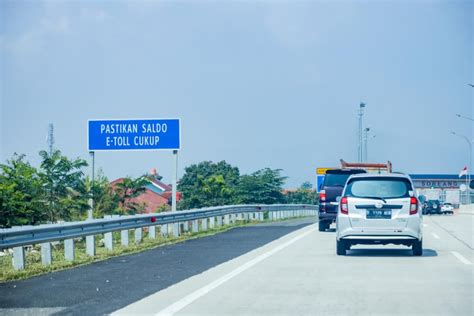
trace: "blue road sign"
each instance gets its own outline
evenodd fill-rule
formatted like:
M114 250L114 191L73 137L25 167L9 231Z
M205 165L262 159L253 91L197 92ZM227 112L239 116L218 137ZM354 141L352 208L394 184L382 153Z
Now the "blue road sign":
M320 192L322 186L324 181L325 175L317 175L317 192Z
M88 147L89 151L126 150L179 150L181 144L180 119L143 119L139 120L88 120Z

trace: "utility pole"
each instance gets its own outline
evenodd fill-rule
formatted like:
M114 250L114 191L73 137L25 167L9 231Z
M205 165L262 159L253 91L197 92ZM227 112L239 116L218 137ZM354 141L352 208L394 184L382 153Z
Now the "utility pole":
M49 154L51 156L53 152L53 148L55 140L54 139L54 127L52 123L50 123L48 127L48 133L47 142Z
M367 162L368 162L368 136L370 129L369 127L368 127L364 129L364 161Z
M364 113L365 103L361 102L359 106L358 114L359 118L359 123L358 140L359 144L358 145L358 162L362 162L363 160L363 135L362 118Z

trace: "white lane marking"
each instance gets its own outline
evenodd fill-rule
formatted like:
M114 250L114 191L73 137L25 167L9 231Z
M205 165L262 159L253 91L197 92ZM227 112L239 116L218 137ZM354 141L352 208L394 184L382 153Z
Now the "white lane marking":
M459 253L455 251L451 251L451 252L458 260L467 265L472 265L472 262L467 259Z
M231 279L267 258L287 247L299 240L303 238L315 230L311 229L299 235L279 246L267 252L262 254L230 272L220 278L215 280L210 283L191 293L183 298L172 304L156 314L156 316L169 316L173 315L187 306L198 299Z
M426 224L423 224L423 227L428 227L430 225Z
M436 239L440 239L440 237L435 233L431 233L432 236Z

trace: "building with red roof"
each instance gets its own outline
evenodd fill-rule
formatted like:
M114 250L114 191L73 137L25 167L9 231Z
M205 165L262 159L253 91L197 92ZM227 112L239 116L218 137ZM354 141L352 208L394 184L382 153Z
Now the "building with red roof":
M145 187L145 191L140 195L129 201L135 203L144 207L143 213L155 213L159 210L165 206L169 211L170 207L169 202L171 198L172 194L172 186L164 183L160 181L161 177L156 173L156 170L152 169L151 174L145 177L148 181L148 183ZM113 188L117 183L123 182L124 178L120 178L115 180L110 183ZM179 191L177 194L177 201L179 201L181 197Z

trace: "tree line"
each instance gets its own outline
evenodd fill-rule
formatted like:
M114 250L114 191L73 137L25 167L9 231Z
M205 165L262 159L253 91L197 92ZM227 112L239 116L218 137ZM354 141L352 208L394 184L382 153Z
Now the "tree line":
M126 177L112 186L106 176L100 170L93 181L83 172L89 164L82 158L71 159L65 156L58 149L50 153L44 150L39 153L41 161L37 168L31 165L26 159L25 155L14 154L12 158L0 165L0 227L9 227L19 225L31 225L61 221L84 220L90 207L90 200L94 205L94 219L113 214L134 214L142 212L146 205L135 202L134 198L142 194L150 180L151 175L144 175L136 178ZM180 210L213 206L240 204L262 204L295 203L316 204L317 196L308 181L295 191L283 193L283 185L287 177L282 175L282 170L265 168L250 174L241 175L239 169L223 161L216 163L206 161L186 167L183 176L180 180L177 188L182 198L178 205ZM162 208L155 211L162 211L167 208Z
M185 174L179 181L178 190L182 193L183 198L179 205L179 209L190 209L211 206L245 204L275 204L296 203L313 204L317 203L317 194L312 190L312 186L309 182L305 182L302 186L295 191L284 193L283 186L287 177L282 175L282 169L272 169L268 168L262 169L250 174L241 175L238 168L223 161L216 163L209 161L205 161L198 164L194 164L185 168Z

